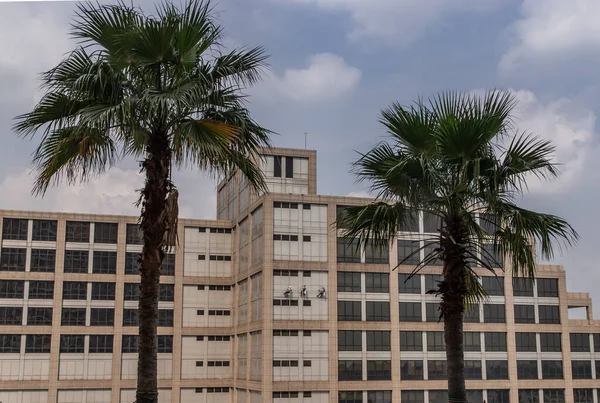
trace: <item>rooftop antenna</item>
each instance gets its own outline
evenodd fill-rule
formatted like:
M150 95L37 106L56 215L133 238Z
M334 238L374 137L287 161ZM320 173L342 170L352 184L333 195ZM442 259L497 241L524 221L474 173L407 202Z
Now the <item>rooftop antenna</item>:
M304 132L304 148L307 149L307 132Z

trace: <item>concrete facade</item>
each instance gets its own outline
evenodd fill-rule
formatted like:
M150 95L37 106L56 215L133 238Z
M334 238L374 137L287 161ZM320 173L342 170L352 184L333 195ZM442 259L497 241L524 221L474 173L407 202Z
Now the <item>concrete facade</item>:
M159 326L159 398L161 403L366 402L441 403L445 401L443 325L437 322L437 297L426 292L441 272L440 266L426 266L419 276L405 282L411 264L392 270L412 249L404 240L423 241L431 225L424 216L386 252L367 250L357 253L338 239L336 207L368 203L367 199L319 196L316 187L316 151L272 148L261 161L271 193L255 196L242 177L235 175L220 184L217 190L217 220L179 219L179 247L163 264ZM17 211L0 211L2 240L0 266L0 403L131 403L135 398L136 366L137 255L141 249L136 217ZM506 265L506 277L494 278L482 269L482 282L492 296L470 312L465 337L469 401L495 403L598 403L600 380L600 321L593 320L589 294L567 292L564 270L560 266L538 265L536 284L529 286L513 280ZM586 307L587 320L569 320L568 308ZM321 286L326 290L324 297L318 297Z

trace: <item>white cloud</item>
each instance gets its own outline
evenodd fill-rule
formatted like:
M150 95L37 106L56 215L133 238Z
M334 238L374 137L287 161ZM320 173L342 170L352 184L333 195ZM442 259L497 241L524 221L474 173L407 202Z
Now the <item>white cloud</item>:
M103 214L126 215L140 215L140 210L134 205L140 195L135 191L143 186L144 178L137 170L132 170L113 168L107 173L84 184L70 186L62 185L58 187L50 188L44 198L31 196L31 190L35 174L28 170L6 175L0 183L0 205L4 209ZM215 186L195 170L175 174L174 180L178 187L180 195L180 218L214 218L216 214L216 199Z
M514 37L514 43L501 59L500 67L503 71L513 69L524 63L537 61L541 58L545 61L550 58L561 58L566 61L572 55L582 53L597 54L600 49L600 25L597 21L597 17L600 13L600 3L596 0L579 0L575 1L555 0L523 0L521 8L521 18L509 28Z
M339 98L349 94L357 87L361 79L362 73L358 68L348 65L342 57L329 53L312 54L308 59L308 65L304 68L287 68L281 76L271 75L263 84L256 87L258 89L250 91L260 96L273 99L274 93L297 102L323 102Z
M482 12L493 10L501 1L494 0L377 0L293 0L298 3L315 4L318 8L328 11L349 13L354 24L353 30L349 33L350 39L377 38L382 38L391 44L408 45L419 39L432 26L449 15L465 12ZM274 0L282 2L284 0Z
M547 101L540 100L533 92L524 90L513 90L519 102L515 111L516 125L520 131L526 131L552 141L556 148L554 161L560 164L559 169L561 173L559 178L548 182L532 178L528 182L529 190L534 193L549 193L564 192L575 187L585 180L584 172L594 150L591 148L595 132L596 115L593 111L568 98L563 98Z

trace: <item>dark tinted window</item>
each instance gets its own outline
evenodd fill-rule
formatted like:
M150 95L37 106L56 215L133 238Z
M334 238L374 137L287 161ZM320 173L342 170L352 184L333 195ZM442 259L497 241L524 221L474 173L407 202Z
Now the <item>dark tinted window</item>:
M400 331L400 351L423 351L422 332L418 331Z
M51 341L51 335L26 335L26 344L25 353L50 353Z
M412 276L406 273L398 273L398 281L399 293L404 294L421 294L421 276L417 274Z
M505 306L502 304L484 304L484 323L505 323Z
M28 224L28 219L8 218L3 218L2 235L3 240L27 240Z
M338 360L338 380L341 381L362 380L362 360Z
M586 389L576 388L573 390L574 394L574 403L593 403L593 389Z
M390 331L367 331L366 334L367 347L367 351L390 351L391 348L390 343Z
M556 360L541 360L542 368L542 379L563 379L563 368L562 361Z
M337 272L337 292L361 292L361 273L347 272Z
M365 248L365 263L378 264L389 264L389 248L386 240L386 243L380 245L378 244L375 245L371 243L367 244Z
M558 279L542 278L538 278L537 283L538 297L558 297Z
M91 308L90 325L93 326L114 326L114 308Z
M537 351L536 342L536 333L530 332L519 332L515 334L516 340L516 352L533 352Z
M171 253L166 253L162 263L161 270L162 268L161 274L165 276L171 276L175 275L175 254Z
M535 323L535 314L534 305L514 305L514 311L515 323L519 324L523 323L527 323L531 324Z
M366 301L366 321L390 321L390 311L389 302L385 301Z
M540 333L540 343L542 352L561 352L562 350L561 333Z
M398 252L398 264L414 266L418 265L421 261L420 256L420 241L404 240L397 240Z
M66 221L66 242L72 242L89 243L90 229L90 222Z
M31 253L30 272L55 272L55 259L56 251L53 249L32 249Z
M89 252L86 250L65 250L64 269L64 273L88 273Z
M560 324L560 313L559 306L551 305L538 305L539 313L539 324Z
M129 244L142 245L143 243L143 235L140 226L137 224L127 224L126 229L126 243Z
M175 291L174 284L171 284L163 283L159 285L159 301L174 301L174 297Z
M486 360L486 375L488 380L504 379L508 379L508 360Z
M57 227L57 220L33 220L32 237L32 241L56 241Z
M0 324L5 325L22 325L23 313L23 307L0 307Z
M444 333L440 331L429 331L426 333L427 337L427 352L438 351L445 351L445 346Z
M22 299L24 296L24 280L0 280L0 298Z
M338 333L338 351L362 351L362 335L361 331L341 330Z
M572 352L590 352L590 338L588 333L570 333L570 346Z
M360 263L361 259L361 253L358 241L352 241L342 238L337 238L337 262L348 263Z
M87 282L82 282L64 281L63 284L63 299L68 300L83 300L87 299Z
M93 261L92 272L102 274L116 274L117 257L116 252L110 251L93 251Z
M424 380L423 364L423 360L401 360L401 380Z
M53 299L54 283L53 281L29 281L29 299Z
M543 399L544 403L565 403L565 400L564 389L543 389Z
M361 301L338 301L337 305L338 307L338 321L361 321Z
M422 318L421 303L417 302L399 302L399 320L406 322L421 322Z
M506 333L502 332L485 332L485 348L487 352L496 351L500 351L504 352L507 351L507 338Z
M528 278L513 278L513 295L518 296L533 297L533 287L534 283Z
M477 352L481 351L481 338L479 332L463 332L463 345L464 351L477 351Z
M21 341L21 334L0 334L0 353L20 353Z
M89 335L89 353L112 353L113 349L113 335Z
M538 365L537 360L517 360L517 375L518 379L538 379Z
M92 293L91 300L115 300L115 283L99 282L92 282Z
M482 379L482 365L480 360L465 360L464 365L465 379L470 380L477 380Z
M0 260L0 271L11 271L24 272L26 264L26 257L27 249L23 248L1 248L0 253L1 253Z
M85 335L60 335L60 353L84 353L85 339Z
M486 291L488 295L493 296L504 296L504 277L486 276L482 276L482 286Z
M44 326L52 325L52 307L29 307L27 317L27 325L46 325Z
M387 360L367 360L367 380L391 380L391 361Z
M140 262L139 264L140 255L139 253L131 252L126 252L125 259L125 274L132 275L140 275Z
M571 360L572 370L572 375L573 379L592 379L592 365L590 360Z
M365 273L366 293L389 293L389 274L385 273Z
M447 376L446 361L444 360L428 360L428 380L446 380Z
M63 307L61 313L61 326L86 326L86 308Z
M94 243L111 244L116 244L118 235L118 223L100 223L96 222L94 226Z

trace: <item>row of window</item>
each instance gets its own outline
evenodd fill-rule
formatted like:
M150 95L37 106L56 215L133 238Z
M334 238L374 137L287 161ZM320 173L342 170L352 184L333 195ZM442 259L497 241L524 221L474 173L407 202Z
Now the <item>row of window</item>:
M28 298L31 299L54 299L54 281L36 280L37 281L30 280ZM67 281L63 281L63 300L86 300L88 293L88 282ZM0 280L0 298L20 299L24 298L25 280ZM115 300L116 283L100 282L91 282L91 300ZM139 284L135 283L124 283L124 301L138 301L140 292ZM163 283L159 285L159 301L174 301L175 288L173 284Z
M0 271L16 271L23 272L26 268L26 260L27 248L2 248L0 258ZM30 272L54 272L56 267L56 251L53 249L32 249L30 257ZM88 273L89 261L89 251L85 250L65 250L63 273ZM113 251L93 251L92 262L92 273L97 274L116 274L117 270L117 252ZM140 271L140 253L127 252L125 255L125 274L130 274L137 275ZM162 264L162 269L161 273L164 275L174 275L175 269L175 254L166 254ZM219 260L215 257L211 256L211 260Z
M297 360L273 360L273 367L299 367L299 361ZM303 367L311 367L313 363L309 360L305 360L301 363Z
M3 218L2 237L3 240L27 240L28 236L28 224L29 220L27 219ZM57 220L33 220L32 231L32 241L56 241L57 225Z
M27 307L27 325L36 325L47 326L52 325L52 321L53 307ZM86 308L63 307L61 313L61 326L86 326ZM90 326L114 326L114 308L90 308ZM0 307L0 325L22 325L23 317L23 307ZM158 316L158 326L165 327L173 327L173 309L159 309ZM138 326L138 309L123 309L123 326Z
M229 310L208 310L208 315L211 316L229 316L231 315L231 311ZM204 315L205 314L205 310L197 310L197 315L200 316Z
M518 389L518 403L539 403L542 401L545 403L565 403L565 393L564 389L542 389L540 398L540 390L536 389ZM367 400L363 400L363 391L340 391L338 394L338 403L392 403L392 391L366 391ZM484 400L482 390L467 390L467 401L471 403L510 403L509 390L503 389L487 389L487 400ZM400 403L425 403L425 391L419 390L401 390ZM594 403L593 389L587 389L573 388L574 403ZM427 403L444 403L448 402L448 394L447 390L429 390L428 393L429 398Z
M84 353L85 349L85 338L88 338L88 353L113 353L113 335L60 335L60 353ZM45 334L37 335L25 335L25 353L50 353L51 343L51 335ZM21 349L22 335L16 334L0 334L0 353L20 353ZM122 353L138 353L138 335L122 335ZM167 335L158 335L158 353L172 353L173 343L173 336Z
M228 367L230 366L230 362L228 361L207 361L207 367ZM203 367L204 365L204 361L196 361L196 367Z

